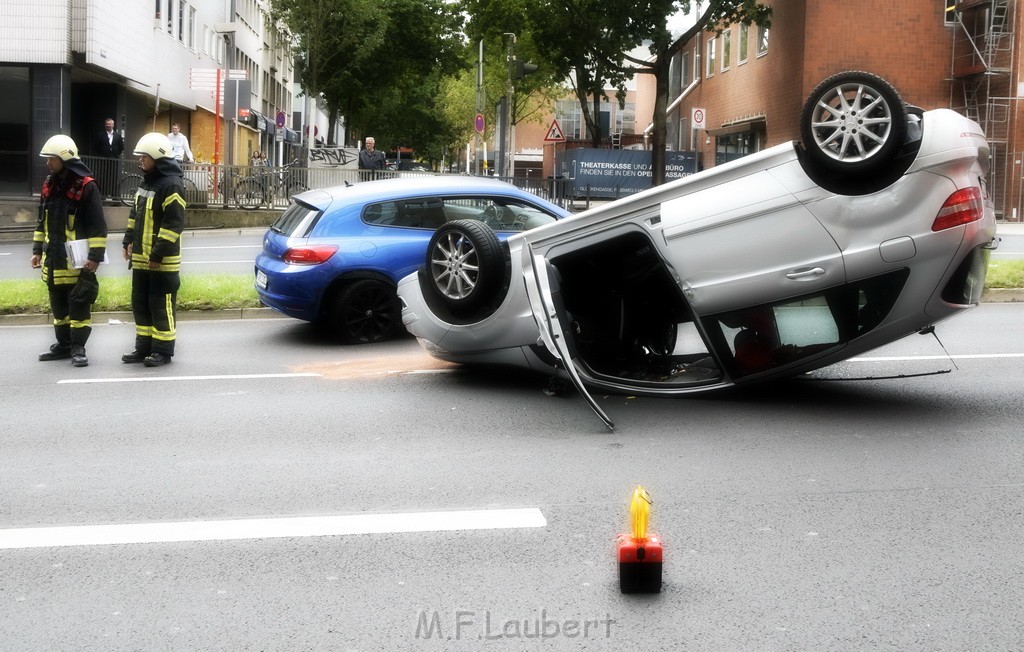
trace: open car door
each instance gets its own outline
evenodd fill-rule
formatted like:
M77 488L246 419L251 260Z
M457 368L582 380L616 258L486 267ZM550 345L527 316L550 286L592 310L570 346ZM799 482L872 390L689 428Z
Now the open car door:
M522 267L532 311L537 322L544 345L563 365L577 389L608 428L613 431L615 425L592 397L584 385L573 363L573 335L566 327L571 324L561 298L557 270L542 256L534 255L532 247L527 240L522 246Z

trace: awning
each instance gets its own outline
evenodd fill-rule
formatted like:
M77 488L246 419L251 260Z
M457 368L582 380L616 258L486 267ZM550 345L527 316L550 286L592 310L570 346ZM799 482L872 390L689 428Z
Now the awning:
M707 130L708 135L715 136L727 135L749 131L766 131L766 117L763 113L759 115L741 118L725 122L718 128L710 129Z
M301 144L301 140L300 136L298 132L284 126L284 141L288 143L297 145Z

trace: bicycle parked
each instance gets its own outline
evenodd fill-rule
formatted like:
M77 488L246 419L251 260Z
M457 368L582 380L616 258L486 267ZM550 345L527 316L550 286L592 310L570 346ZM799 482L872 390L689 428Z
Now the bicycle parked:
M251 210L265 205L271 209L279 199L289 200L291 196L309 190L308 186L300 179L300 171L294 167L298 164L298 158L291 162L280 167L260 169L259 166L252 168L253 172L250 176L239 181L236 187L236 195L239 199L237 204L244 209Z
M118 184L117 194L117 198L124 206L131 207L134 205L137 192L140 185L143 179L142 175L133 173L125 173ZM184 177L182 179L185 191L185 199L187 204L193 204L198 202L200 196L196 185L190 178Z

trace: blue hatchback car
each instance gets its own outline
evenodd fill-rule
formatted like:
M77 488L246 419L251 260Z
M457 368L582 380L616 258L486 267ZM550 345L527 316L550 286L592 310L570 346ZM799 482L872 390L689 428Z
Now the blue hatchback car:
M255 287L263 303L287 315L311 322L324 324L344 342L365 343L389 339L401 326L401 311L396 292L398 281L421 267L435 229L456 220L471 220L485 224L502 243L509 235L555 221L568 215L567 211L513 185L491 179L451 175L381 180L304 192L295 196L293 204L273 223L263 238L263 250L255 260Z

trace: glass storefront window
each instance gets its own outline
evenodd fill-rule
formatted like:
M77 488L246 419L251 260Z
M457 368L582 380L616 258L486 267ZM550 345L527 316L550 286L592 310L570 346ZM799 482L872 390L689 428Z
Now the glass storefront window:
M29 184L30 162L29 152L30 96L30 71L28 67L0 66L0 97L5 98L0 104L0 194L23 194L30 191Z

